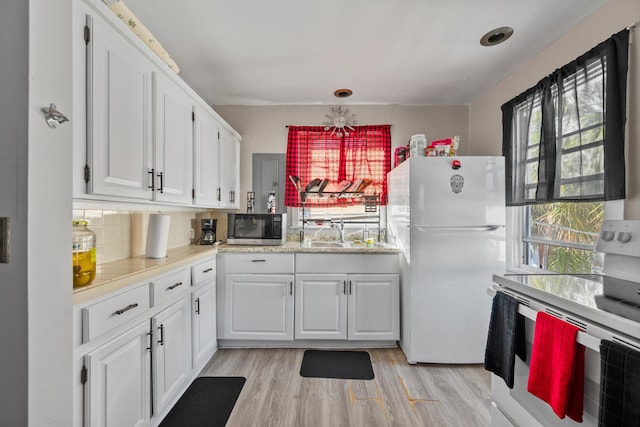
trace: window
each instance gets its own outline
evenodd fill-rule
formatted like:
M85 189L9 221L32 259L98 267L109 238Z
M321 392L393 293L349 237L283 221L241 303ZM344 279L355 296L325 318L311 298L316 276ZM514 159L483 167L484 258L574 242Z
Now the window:
M305 198L305 208L323 208L348 207L362 204L359 198L346 196L354 195L354 188L358 182L368 183L361 193L366 196L377 196L380 205L385 205L387 198L386 176L391 164L391 148L390 125L378 125L374 126L357 126L347 134L339 136L318 126L290 126L288 139L286 173L288 177L296 177L300 191L314 180L328 180L323 190L325 197ZM289 179L286 184L285 206L298 207L303 206L300 192L294 185L293 181ZM350 183L351 187L339 197L336 196Z
M562 273L584 272L589 270L593 250L604 215L604 201L624 199L625 193L625 172L624 143L626 112L626 79L628 55L628 31L624 30L542 80L535 86L503 105L503 153L506 158L507 206L522 206L523 219L522 226L523 259L525 264Z

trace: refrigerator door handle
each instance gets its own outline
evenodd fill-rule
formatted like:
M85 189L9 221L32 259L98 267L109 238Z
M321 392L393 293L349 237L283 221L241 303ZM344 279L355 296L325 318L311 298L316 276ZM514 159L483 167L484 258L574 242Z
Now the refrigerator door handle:
M422 232L441 232L445 231L456 232L470 232L468 231L477 232L494 231L500 228L504 228L504 225L489 224L487 225L478 225L456 226L435 226L424 224L416 224L415 228Z

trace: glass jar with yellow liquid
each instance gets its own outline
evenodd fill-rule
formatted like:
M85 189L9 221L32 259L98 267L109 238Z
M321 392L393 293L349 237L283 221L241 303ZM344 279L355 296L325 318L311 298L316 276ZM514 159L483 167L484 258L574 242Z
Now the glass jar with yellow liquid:
M73 221L73 239L72 237L73 249L72 255L73 263L73 288L84 286L90 284L96 276L96 251L95 244L96 238L95 233L87 228L87 221Z

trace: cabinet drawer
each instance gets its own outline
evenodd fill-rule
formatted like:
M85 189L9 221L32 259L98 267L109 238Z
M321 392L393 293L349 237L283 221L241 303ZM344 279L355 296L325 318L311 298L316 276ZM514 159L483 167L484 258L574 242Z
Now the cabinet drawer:
M185 268L167 275L153 280L151 285L153 306L156 306L180 294L190 287L190 274L189 269Z
M225 273L242 273L246 274L265 273L274 273L279 274L290 273L294 273L294 254L225 254Z
M191 267L192 271L192 285L195 286L202 284L206 281L214 279L216 276L216 259L214 258L194 265Z
M132 289L118 295L88 306L82 309L83 339L83 344L118 326L134 318L146 310L150 308L150 296L147 284L144 284Z

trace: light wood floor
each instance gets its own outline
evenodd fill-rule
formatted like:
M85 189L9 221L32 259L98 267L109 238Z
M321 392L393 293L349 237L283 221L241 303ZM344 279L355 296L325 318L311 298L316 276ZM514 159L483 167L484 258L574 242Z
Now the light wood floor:
M299 375L304 349L220 349L204 369L202 376L244 376L247 380L227 424L228 427L281 426L321 427L358 426L374 427L379 426L447 426L488 426L490 422L490 375L479 365L437 365L427 364L409 365L401 349L369 349L375 375L374 381L304 378Z

